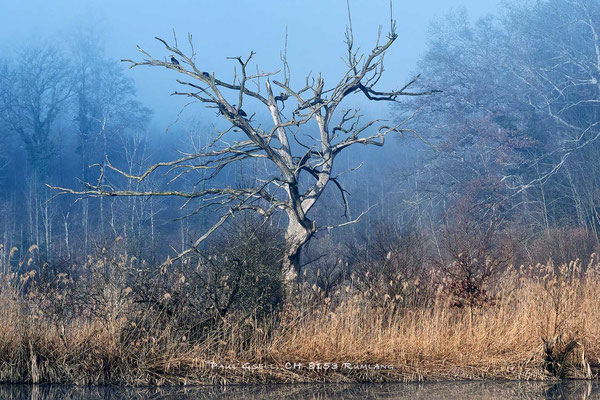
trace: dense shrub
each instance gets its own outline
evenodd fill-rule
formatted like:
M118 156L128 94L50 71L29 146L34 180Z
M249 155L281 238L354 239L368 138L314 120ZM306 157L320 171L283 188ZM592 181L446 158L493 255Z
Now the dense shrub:
M390 302L397 307L404 307L409 305L426 304L431 298L431 293L427 287L428 271L424 268L427 251L427 245L426 240L421 233L412 229L400 229L392 225L380 222L371 229L369 237L362 242L351 242L347 244L348 251L347 256L348 262L351 268L354 287L367 295L375 302Z

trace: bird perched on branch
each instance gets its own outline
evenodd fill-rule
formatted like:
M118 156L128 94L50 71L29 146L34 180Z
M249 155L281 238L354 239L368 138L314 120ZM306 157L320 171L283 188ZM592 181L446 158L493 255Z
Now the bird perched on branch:
M218 114L226 115L230 117L234 117L234 114L228 111L224 106L220 105L218 105ZM247 117L247 113L244 110L240 108L237 114L243 117ZM232 105L232 108L236 109L238 107L235 105L236 104Z
M247 116L246 112L242 109L240 108L238 112L239 115L243 117L247 117ZM233 104L232 107L235 109L237 109L237 105Z
M177 66L180 66L180 64L178 60L173 56L175 55L170 55L170 57L171 63Z

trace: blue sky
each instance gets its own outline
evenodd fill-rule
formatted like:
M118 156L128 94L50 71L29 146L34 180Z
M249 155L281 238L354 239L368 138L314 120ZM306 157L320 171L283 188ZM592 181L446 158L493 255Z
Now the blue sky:
M167 55L152 37L157 36L172 38L172 28L179 34L180 41L184 41L187 32L192 32L198 53L204 56L203 69L223 74L231 74L232 62L225 60L227 56L245 55L251 50L257 52L255 59L261 70L275 70L280 68L279 53L283 46L286 27L288 31L288 56L292 70L292 77L301 82L308 71L321 72L332 83L343 70L341 57L344 53L344 32L347 21L346 0L268 1L181 0L176 2L161 1L91 0L28 0L16 1L0 0L0 8L4 23L0 25L0 55L10 53L25 43L71 34L73 25L93 25L105 36L107 54L116 59L138 57L137 44L159 56ZM395 0L393 7L399 38L386 58L386 80L382 82L383 86L398 87L414 74L416 62L425 49L427 26L431 20L463 5L474 18L495 10L501 0ZM173 76L161 71L141 68L126 72L136 80L139 95L155 112L155 124L166 124L179 110L182 101L168 96L176 87ZM389 2L385 0L361 1L350 1L355 38L361 49L369 51L375 41L379 24L389 27Z

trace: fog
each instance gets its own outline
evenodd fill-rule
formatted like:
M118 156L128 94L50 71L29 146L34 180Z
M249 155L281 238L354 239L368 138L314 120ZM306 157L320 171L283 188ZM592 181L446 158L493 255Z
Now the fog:
M62 269L66 260L83 260L90 253L116 246L154 267L194 255L200 258L248 244L246 227L269 228L270 247L277 248L287 282L305 272L305 281L319 281L316 271L329 270L328 291L365 266L402 249L418 258L404 263L419 265L419 271L443 270L467 254L494 254L499 268L553 258L564 261L588 256L600 244L600 180L596 164L600 134L598 118L600 5L595 0L495 1L424 0L419 2L325 2L179 2L174 5L137 1L3 2L0 30L0 231L5 249L39 247L40 259ZM490 276L489 265L474 264L481 276ZM9 253L0 254L7 264Z

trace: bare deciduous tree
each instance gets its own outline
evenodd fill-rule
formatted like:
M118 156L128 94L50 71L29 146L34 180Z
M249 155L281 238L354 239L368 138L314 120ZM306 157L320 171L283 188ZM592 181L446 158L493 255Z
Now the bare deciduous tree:
M179 196L187 201L198 201L196 212L214 206L221 211L220 218L185 251L179 254L177 259L196 250L203 240L238 212L250 210L267 218L281 211L287 216L285 256L283 262L285 283L294 282L297 276L300 250L319 230L333 227L319 224L307 216L330 183L340 192L345 208L346 221L337 227L357 221L364 213L354 219L350 218L347 194L334 171L334 162L341 152L356 144L382 146L388 133L408 131L401 124L387 126L384 119L362 121L358 109L341 109L341 105L352 94L359 93L371 101L393 102L402 96L417 96L433 93L429 91L414 92L409 90L417 77L398 90L382 91L375 88L384 73L384 56L397 37L393 19L386 38L381 38L381 28L376 45L369 54L359 54L355 48L350 19L346 33L347 54L344 59L347 69L335 85L327 87L322 76L307 76L303 88L292 88L286 51L282 52L283 70L275 72L250 72L249 64L255 52L246 57L231 57L236 64L233 81L220 80L214 73L204 72L198 62L191 35L188 35L189 50L185 51L179 46L175 35L172 43L157 37L171 56L160 59L138 47L144 58L140 61L126 60L132 67L147 66L164 68L182 74L177 81L184 89L173 93L217 110L219 116L228 122L228 128L217 133L212 142L199 152L185 155L179 159L155 164L139 175L133 175L107 162L110 170L141 184L153 173L164 169L176 180L192 172L210 171L203 180L209 180L230 165L248 160L262 160L269 165L268 175L242 187L215 187L203 186L201 190L180 191L136 190L117 190L104 182L104 168L97 182L87 183L84 191L56 187L60 192L88 196ZM255 120L256 113L245 113L243 107L263 108L273 121L266 127ZM300 136L300 127L305 128Z
M60 113L64 111L73 92L73 83L69 72L70 68L68 60L60 50L52 46L28 48L21 52L19 63L15 63L6 67L0 77L0 84L3 88L0 92L0 119L6 124L8 131L16 134L21 138L34 171L38 180L42 180L47 176L49 166L53 153L53 146L51 138L52 128Z

